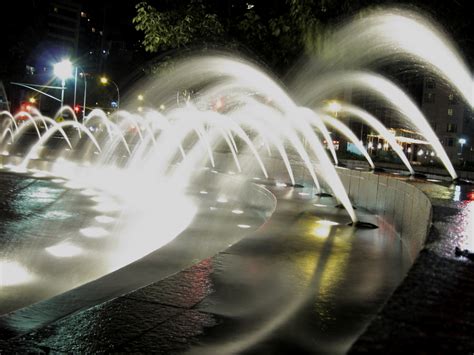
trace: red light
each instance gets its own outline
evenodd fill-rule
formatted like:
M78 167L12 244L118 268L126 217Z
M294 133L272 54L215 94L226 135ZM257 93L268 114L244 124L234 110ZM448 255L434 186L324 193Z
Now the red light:
M79 113L81 109L79 105L77 105L74 107L74 111L77 113Z
M471 191L467 193L467 199L473 201L474 201L474 191Z

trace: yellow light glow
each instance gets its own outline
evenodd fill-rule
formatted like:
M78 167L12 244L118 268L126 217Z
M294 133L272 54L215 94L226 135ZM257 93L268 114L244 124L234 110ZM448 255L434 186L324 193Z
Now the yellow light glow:
M33 104L37 102L37 101L34 97L30 97L29 100L29 102Z
M327 106L328 106L328 110L334 113L338 113L341 109L342 108L340 103L336 101L330 101Z
M137 97L137 98L139 101L143 101L144 100L144 96L141 94L140 93Z
M103 84L107 84L108 82L108 78L104 76L100 78L100 82Z
M316 237L323 238L327 238L329 235L331 230L331 226L327 225L318 225L313 229L313 233Z

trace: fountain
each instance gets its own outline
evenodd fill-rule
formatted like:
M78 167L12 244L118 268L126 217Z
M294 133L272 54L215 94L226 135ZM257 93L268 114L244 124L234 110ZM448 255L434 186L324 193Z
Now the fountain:
M34 198L47 201L40 209L33 209L33 216L55 204L62 206L38 225L41 240L3 251L0 262L11 277L2 279L2 286L9 290L1 301L7 305L0 310L4 313L62 293L103 277L113 279L115 272L146 257L175 243L191 243L198 250L198 242L180 241L204 214L211 221L220 212L219 228L237 227L228 241L221 241L213 251L201 251L200 259L212 255L234 243L272 218L277 203L267 189L272 189L280 201L288 198L282 191L298 186L308 189L301 196L318 196L317 208L329 206L325 199L332 196L331 205L342 205L346 211L336 212L337 224L323 223L316 230L315 235L328 237L335 225L367 227L375 226L358 220L364 212L356 213L337 166L338 159L330 129L335 129L356 145L373 169L374 164L366 149L350 129L329 113L324 103L346 87L356 88L380 97L397 110L402 120L427 139L453 179L458 176L427 120L407 95L388 79L370 72L350 70L388 57L394 52L402 52L428 64L462 94L472 106L472 79L465 66L443 36L412 14L395 11L376 13L363 20L351 22L335 33L328 47L327 63L309 63L300 69L291 90L286 90L278 81L251 63L224 53L196 55L177 61L170 70L139 84L156 105L136 114L134 104L120 103L123 109L109 115L96 108L79 123L72 108L62 107L53 118L43 116L39 111L12 115L7 112L0 112L0 164L5 176L15 176L21 183L14 191L28 190L36 182L42 187ZM374 115L349 103L341 103L341 112L353 115L380 133L398 155L411 174L415 171L393 136ZM79 269L82 276L52 288L56 275L51 271L59 265L69 272ZM260 332L270 332L301 304L298 299L288 310ZM175 103L176 91L193 89L197 94L183 103ZM188 247L189 260L159 277L164 277L187 266L197 258ZM15 303L16 294L23 289L39 296ZM59 124L55 121L66 110L74 119ZM392 29L401 23L413 30L405 33ZM436 55L431 47L423 49L413 45L414 41L427 46L436 45ZM384 46L368 50L365 45L374 42ZM415 29L423 35L422 40L413 38ZM47 224L49 217L58 222L53 226ZM246 214L247 219L236 222L235 218ZM242 205L254 213L245 214ZM231 206L224 216L223 206ZM325 211L318 211L323 222ZM65 238L50 238L57 233ZM143 286L133 282L130 288ZM319 284L322 275L314 277Z

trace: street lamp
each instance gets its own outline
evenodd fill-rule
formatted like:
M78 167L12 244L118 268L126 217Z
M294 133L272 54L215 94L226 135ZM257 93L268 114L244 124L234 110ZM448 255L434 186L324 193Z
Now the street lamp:
M64 100L65 80L72 77L72 73L73 69L72 63L67 59L65 59L60 62L55 64L54 65L54 73L61 81L61 108L63 105Z
M120 94L118 85L112 80L104 76L103 75L100 79L100 82L105 85L106 85L110 82L114 85L115 85L117 92L117 109L119 109L120 103Z
M333 100L329 102L327 106L329 111L335 114L336 119L337 117L337 116L342 107L340 103L338 101L334 100Z
M76 98L77 78L78 70L80 70L80 76L83 78L84 82L83 106L82 117L82 122L84 122L84 120L86 113L86 107L87 87L87 81L86 72L80 66L76 66L75 69L75 78L74 99L74 109L76 106Z

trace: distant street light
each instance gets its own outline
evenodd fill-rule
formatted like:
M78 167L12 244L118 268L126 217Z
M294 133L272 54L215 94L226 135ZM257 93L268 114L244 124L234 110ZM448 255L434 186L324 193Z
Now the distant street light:
M100 79L100 82L105 85L106 85L110 82L116 87L117 93L117 109L119 109L120 105L120 94L118 85L112 80L104 76L103 75Z
M333 100L328 103L328 107L329 111L330 111L335 114L336 119L337 117L337 116L342 107L340 103L338 101L334 100Z
M75 76L74 96L74 101L73 106L76 112L79 112L77 111L76 110L76 98L77 80L78 70L80 75L83 79L84 83L83 103L82 118L82 122L84 122L84 120L86 113L86 108L87 88L87 75L85 71L79 66L75 66L75 73L74 78Z
M54 64L54 73L61 81L61 87L62 85L61 94L61 108L63 105L64 100L65 80L72 77L73 75L73 68L72 64L69 59L65 59L58 63Z

